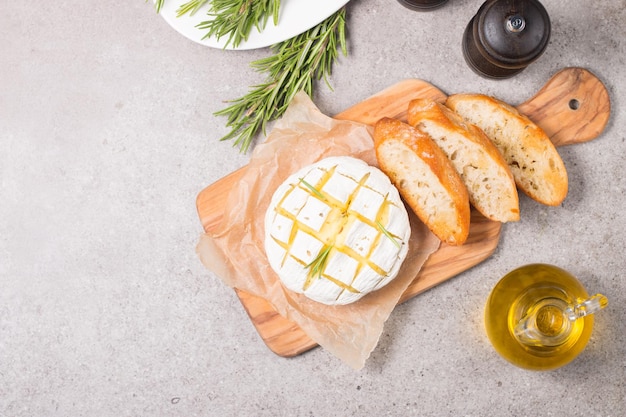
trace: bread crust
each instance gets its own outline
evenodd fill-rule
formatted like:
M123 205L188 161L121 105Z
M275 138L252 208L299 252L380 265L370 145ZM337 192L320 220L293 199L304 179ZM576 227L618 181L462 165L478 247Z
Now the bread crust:
M536 201L546 205L555 206L560 204L566 197L568 190L568 180L566 168L557 150L544 131L527 117L521 114L513 107L504 102L489 96L480 94L456 94L448 97L445 104L467 121L482 129L503 155L509 166L519 189Z
M451 245L462 245L469 235L470 213L469 198L467 190L462 180L446 156L430 137L400 120L389 118L382 118L374 126L374 141L376 154L381 170L386 173L397 188L405 201L415 213L439 239Z
M468 191L470 203L482 214L490 220L505 222L519 220L519 201L515 181L506 161L503 156L482 130L472 124L466 122L458 115L442 104L430 99L416 99L409 102L408 113L408 120L409 124L430 136L446 155L461 177Z

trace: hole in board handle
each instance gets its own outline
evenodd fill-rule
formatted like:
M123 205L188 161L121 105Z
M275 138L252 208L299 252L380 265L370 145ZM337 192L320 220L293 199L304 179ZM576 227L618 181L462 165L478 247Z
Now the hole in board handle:
M572 110L578 110L580 106L580 102L576 99L571 99L569 102L569 108Z

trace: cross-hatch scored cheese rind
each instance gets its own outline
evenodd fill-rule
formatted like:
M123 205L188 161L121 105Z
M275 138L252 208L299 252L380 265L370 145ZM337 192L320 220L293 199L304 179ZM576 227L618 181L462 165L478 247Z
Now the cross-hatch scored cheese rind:
M317 278L324 277L345 290L357 293L361 291L351 286L359 272L366 266L370 268L383 278L390 272L372 261L370 257L374 248L379 246L383 233L375 224L384 220L390 203L385 196L365 185L370 174L366 173L362 178L354 178L338 171L336 175L337 165L329 169L319 168L313 169L286 193L283 201L298 189L307 193L305 203L294 213L284 209L281 201L274 211L293 222L288 242L277 242L285 249L282 264L289 256L309 270L308 277L303 286L305 292ZM312 266L317 260L325 260L318 268L319 274L314 273ZM353 275L349 282L342 281L342 271L346 271L345 276ZM303 254L298 248L309 248L315 246L317 251L306 250ZM311 185L310 177L317 181Z
M353 166L348 172L338 164L327 166L314 166L298 177L290 180L282 196L272 210L270 236L275 247L279 247L282 251L278 267L284 271L292 271L293 284L298 292L309 294L321 293L326 298L349 300L377 287L394 272L401 252L406 253L408 220L404 223L401 214L405 209L389 198L389 190L380 190L379 180L369 178L372 171L363 169L355 171Z

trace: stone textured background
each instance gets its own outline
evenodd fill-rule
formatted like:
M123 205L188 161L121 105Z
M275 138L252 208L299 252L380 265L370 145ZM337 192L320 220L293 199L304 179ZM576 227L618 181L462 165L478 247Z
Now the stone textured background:
M203 47L177 34L145 1L5 2L0 18L0 385L0 416L522 416L619 416L625 414L626 350L625 212L626 118L626 1L544 0L554 30L546 53L518 77L496 82L476 76L464 63L460 46L463 30L483 1L451 0L444 8L428 13L411 12L392 0L352 0L348 5L349 56L340 60L330 79L333 91L320 82L313 98L322 111L331 115L405 78L422 78L448 92L479 92L495 95L515 105L527 100L559 69L577 65L591 70L606 84L612 99L612 118L600 139L560 149L570 176L570 194L561 206L548 208L521 197L522 221L504 225L499 247L489 260L396 308L364 370L354 371L320 348L289 360L274 355L263 344L232 290L203 268L194 252L201 231L194 200L203 188L246 163L249 157L218 139L227 132L224 119L212 115L230 99L239 97L264 78L249 67L249 62L268 55L270 50L225 51ZM607 294L611 305L597 316L595 332L586 351L570 366L548 373L527 372L506 364L491 348L483 329L482 310L490 289L507 271L530 262L554 263L579 276L589 291Z

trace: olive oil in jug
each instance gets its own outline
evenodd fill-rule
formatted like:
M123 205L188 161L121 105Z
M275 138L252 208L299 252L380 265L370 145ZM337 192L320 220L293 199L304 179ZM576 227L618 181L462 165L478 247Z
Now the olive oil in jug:
M593 313L605 307L608 302L605 296L600 294L590 297L578 280L566 271L555 266L543 264L530 264L510 272L494 287L488 299L485 310L485 324L487 334L496 351L508 361L519 367L535 370L548 370L560 367L570 362L583 351L590 337L593 327Z

